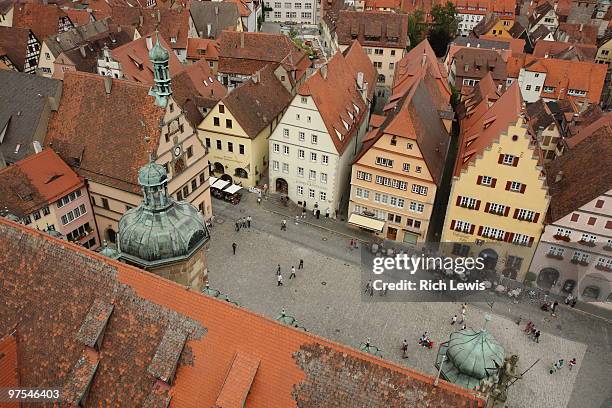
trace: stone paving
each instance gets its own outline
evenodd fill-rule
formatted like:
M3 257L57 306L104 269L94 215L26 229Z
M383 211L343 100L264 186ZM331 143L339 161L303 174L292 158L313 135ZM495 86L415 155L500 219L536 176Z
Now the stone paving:
M372 343L382 349L383 357L434 375L435 350L426 350L417 346L417 338L427 330L436 344L447 339L452 330L458 328L449 324L453 314L460 313L459 303L413 303L363 302L361 296L359 264L360 252L348 249L348 236L337 234L323 225L295 224L288 208L278 209L287 216L274 213L268 202L257 207L252 194L245 193L243 203L233 206L213 200L216 217L212 231L212 240L208 255L210 283L241 305L264 315L276 317L283 308L309 331L356 348L367 337L371 337ZM587 345L578 338L570 339L560 336L559 323L542 314L535 323L544 330L539 344L535 344L524 335L514 322L513 313L508 313L516 306L496 302L493 306L493 319L486 327L505 348L507 354L516 353L520 355L520 368L524 370L539 358L539 362L526 376L512 387L507 407L557 407L576 406L569 403L578 378L581 390L580 408L601 407L610 377L609 351L604 355L603 368L586 355ZM482 327L485 313L491 312L490 305L468 305L467 314L468 327ZM579 364L571 372L566 368L552 375L547 372L550 364L561 357L568 361L575 356ZM234 231L234 220L245 215L254 217L251 230ZM594 375L582 365L586 358L598 370L608 368L597 381L583 381L584 377ZM291 266L298 265L299 259L304 259L305 267L293 281L288 279ZM409 341L409 359L402 359L399 347L403 337ZM281 265L285 286L276 287L276 265ZM288 222L288 231L280 231L280 222L285 217ZM609 329L595 325L592 330L601 330L606 337ZM238 244L237 255L232 255L231 242ZM312 220L310 215L307 222L334 223L330 220ZM526 316L534 312L532 307L518 313Z

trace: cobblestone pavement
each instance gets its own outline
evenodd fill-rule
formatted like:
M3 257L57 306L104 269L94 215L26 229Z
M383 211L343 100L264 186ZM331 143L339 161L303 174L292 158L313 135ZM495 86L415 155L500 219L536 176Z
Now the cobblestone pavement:
M212 240L208 255L210 283L242 306L271 317L276 317L283 308L311 332L355 348L367 337L371 337L372 343L382 349L384 358L435 375L434 361L435 351L417 347L417 338L427 330L436 344L447 340L454 327L449 324L452 315L461 311L458 303L410 303L364 302L361 298L359 263L359 250L350 251L348 244L351 228L339 230L344 236L332 231L334 220L314 220L310 214L306 221L312 225L294 222L290 208L276 209L268 203L256 204L253 194L245 193L241 204L236 207L213 199L216 217L212 231ZM469 304L467 312L468 327L482 327L485 313L493 313L493 319L486 327L505 348L507 354L516 353L520 355L520 368L524 370L539 358L539 363L511 389L508 407L560 408L564 407L597 408L605 406L604 401L610 391L611 363L610 325L572 310L560 310L558 318L552 318L530 303L514 305L498 302L492 306L485 304ZM534 344L520 331L527 319L533 320L543 331L540 344ZM552 376L547 372L552 361L563 358L567 361L574 356L579 364L571 371L565 368ZM251 230L234 231L234 220L247 214L254 218ZM299 259L304 259L305 269L294 279L288 280L291 266L297 266ZM410 342L409 359L401 359L400 343L405 338ZM277 288L275 274L278 263L282 270L285 285ZM287 231L279 230L282 218L288 221ZM519 314L524 319L520 329L514 322ZM231 242L238 244L236 257L232 255Z

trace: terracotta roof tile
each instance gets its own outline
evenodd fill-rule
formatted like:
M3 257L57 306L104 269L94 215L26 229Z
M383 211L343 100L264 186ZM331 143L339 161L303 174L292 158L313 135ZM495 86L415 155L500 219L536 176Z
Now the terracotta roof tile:
M60 383L72 383L72 378L87 378L84 374L91 373L92 356L74 337L95 298L115 305L104 335L99 362L84 404L88 406L142 406L149 403L168 401L175 407L212 407L220 394L236 353L246 353L262 360L244 404L250 408L295 407L315 408L325 406L344 407L369 406L399 408L405 401L418 399L423 406L467 408L484 407L484 400L477 398L474 392L440 380L438 387L433 387L434 378L305 332L285 326L247 310L184 288L172 282L24 226L0 218L0 270L4 271L5 290L0 291L0 303L5 306L0 325L0 333L7 333L16 326L20 335L18 369L23 386L49 386ZM169 387L154 378L147 370L168 327L188 334L174 380ZM86 355L89 370L81 369L78 363ZM75 380L75 392L83 382Z
M4 333L4 337L0 337L0 388L14 388L20 386L18 365L17 334L13 329L10 333ZM20 404L18 402L12 403L6 402L1 405L5 408L19 408Z
M19 3L14 7L13 16L13 27L20 28L30 28L40 42L48 37L59 33L59 25L61 17L67 17L66 13L56 5L48 5L37 3Z
M112 20L115 24L135 27L141 36L153 35L157 30L165 41L170 45L172 49L186 49L189 26L189 10L184 8L173 9L161 8L145 8L125 6L113 6L111 15ZM177 40L174 42L170 41L173 37Z
M612 139L612 111L604 114L596 120L583 127L574 135L565 139L564 138L565 142L570 149L574 148L585 140L591 137L596 133L608 134Z
M0 208L6 208L14 215L22 217L54 202L83 185L83 181L76 174L56 153L49 149L45 149L40 153L31 156L1 170L0 171Z
M597 53L597 47L594 45L552 41L538 41L533 51L533 56L541 58L551 58L586 61L593 61Z
M456 66L456 74L457 78L467 77L472 78L481 79L490 72L495 82L506 81L507 77L506 63L498 52L494 50L478 49L469 47L459 50L454 56L454 62Z
M612 132L609 127L607 131L596 132L560 157L547 164L546 172L551 199L549 210L549 214L552 221L556 221L589 202L612 189ZM560 173L561 180L557 182L557 177Z
M4 55L8 56L11 62L19 71L23 71L25 67L28 43L29 29L0 26L0 49Z
M92 22L92 18L90 14L87 10L67 8L62 8L62 11L68 16L70 20L76 27L88 24Z
M54 150L83 177L114 187L139 194L140 190L137 180L138 169L148 162L152 152L156 151L160 135L159 124L166 110L155 106L152 96L147 95L150 87L129 81L102 77L96 74L76 73L66 72L64 79L64 85L59 110L53 114L49 124L45 144ZM106 93L105 82L111 80L111 94Z
M188 38L187 57L189 59L205 59L211 61L218 61L219 57L219 46L215 40L198 38Z
M563 41L573 42L583 44L588 44L595 45L597 42L598 30L598 26L594 25L576 24L561 22L557 30L556 37L558 37L560 32L564 32L569 37Z
M244 407L246 399L260 363L260 359L251 355L244 353L236 353L230 369L224 383L220 394L215 403L215 407L222 408L240 408Z
M336 33L339 45L349 45L356 39L364 46L398 48L406 48L408 36L408 15L388 12L373 11L367 12L359 12L346 10L342 10L339 14L338 21L336 27ZM367 34L369 30L372 30L371 36Z

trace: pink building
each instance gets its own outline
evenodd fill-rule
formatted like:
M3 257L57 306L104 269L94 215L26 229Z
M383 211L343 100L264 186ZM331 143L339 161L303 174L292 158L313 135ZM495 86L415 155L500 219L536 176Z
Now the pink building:
M20 161L0 171L0 215L12 215L19 218L22 223L36 229L48 231L58 231L70 241L76 242L87 248L94 249L99 246L99 240L87 189L83 180L50 148Z
M536 282L539 287L560 294L572 294L584 301L595 301L612 302L612 136L606 132L600 132L592 135L559 158L549 163L546 168L551 200L545 228L529 270L537 275Z

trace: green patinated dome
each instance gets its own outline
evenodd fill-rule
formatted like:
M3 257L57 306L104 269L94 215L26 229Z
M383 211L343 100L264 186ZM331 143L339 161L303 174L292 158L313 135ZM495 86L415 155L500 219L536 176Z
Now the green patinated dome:
M167 50L163 46L160 41L158 33L156 33L156 42L149 52L149 59L153 62L163 62L169 60L169 54Z
M115 260L120 258L120 253L115 248L109 247L106 241L105 242L104 240L102 245L98 250L98 252L102 255Z
M191 204L184 202L175 202L167 193L167 175L164 167L153 163L149 163L139 170L139 182L143 189L144 199L140 206L126 212L120 220L119 225L119 247L122 259L135 264L145 267L187 259L209 239L209 234L201 214Z
M505 353L504 349L491 334L484 330L465 329L452 333L449 341L441 346L436 363L440 364L442 355L446 356L442 371L445 378L452 382L463 386L467 388L473 388L479 385L480 381L496 374L496 364L501 365L504 360Z

